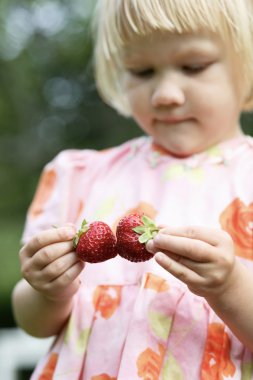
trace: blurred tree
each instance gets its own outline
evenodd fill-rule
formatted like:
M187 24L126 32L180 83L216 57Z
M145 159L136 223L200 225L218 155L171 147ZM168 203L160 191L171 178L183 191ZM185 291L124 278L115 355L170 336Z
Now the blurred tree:
M61 149L74 147L78 148L89 147L100 148L120 142L137 133L137 129L132 122L128 130L126 127L127 122L102 103L99 98L95 89L91 67L92 48L89 24L89 17L93 1L88 0L84 1L26 1L1 2L1 26L0 55L1 59L0 76L1 87L0 100L1 132L0 146L1 156L1 185L9 188L2 206L7 212L11 209L23 213L34 190L35 183L42 166Z
M54 1L44 0L15 0L11 1L0 0L0 170L0 239L1 243L0 258L0 286L1 296L0 300L1 320L0 326L12 324L10 305L10 295L12 287L19 277L18 254L19 246L26 210L32 198L42 167L62 149L75 148L105 148L122 142L141 133L134 123L121 117L100 100L95 88L92 70L92 43L89 20L95 2L91 0Z

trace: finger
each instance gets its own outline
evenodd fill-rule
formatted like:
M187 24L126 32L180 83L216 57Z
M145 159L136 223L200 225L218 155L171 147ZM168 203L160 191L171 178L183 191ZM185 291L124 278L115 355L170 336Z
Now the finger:
M68 299L72 297L78 290L81 285L81 282L79 277L85 265L86 264L80 261L75 264L67 271L56 279L52 281L47 283L43 288L43 293L49 298L55 300Z
M50 282L54 280L60 276L69 269L75 264L79 262L75 252L71 252L66 254L58 259L57 259L48 265L42 270L40 272L38 277L43 278L44 283L45 282Z
M153 239L149 240L145 245L146 249L147 249L147 251L153 254L157 252L157 248L155 246Z
M197 262L207 262L211 261L211 258L213 254L214 247L210 245L205 242L198 240L191 239L184 237L166 234L164 233L159 233L154 239L154 244L156 248L154 249L173 253L180 256L183 256Z
M21 263L21 268L23 276L31 281L36 278L36 282L42 278L43 280L43 269L47 267L56 260L65 255L73 251L73 245L71 241L65 242L57 243L44 247L31 257L26 257L22 258Z
M80 261L78 261L67 270L58 277L49 283L50 285L48 286L53 287L60 289L62 289L68 286L73 282L75 281L82 271L85 265L85 263Z
M24 256L29 257L33 256L34 254L42 248L48 245L59 242L64 241L72 240L76 232L72 225L67 227L54 228L43 231L33 237L20 251L20 256Z
M217 246L219 244L222 234L223 236L224 231L217 228L213 228L198 226L184 226L182 227L166 227L160 230L158 234L168 234L170 235L184 237L189 239L200 240L208 244L213 246Z
M198 274L202 277L202 274L204 266L206 267L207 264L202 262L197 262L193 260L186 258L183 256L175 254L171 252L165 251L161 252L163 253L168 257L174 261L177 262Z
M42 248L33 256L33 268L36 270L40 270L47 266L51 263L63 256L73 251L73 245L72 241L64 241L66 242L61 242L52 244ZM28 261L31 258L27 258Z
M195 286L201 282L201 277L196 273L182 264L182 263L175 261L163 253L159 252L154 255L156 262L175 277L189 286Z

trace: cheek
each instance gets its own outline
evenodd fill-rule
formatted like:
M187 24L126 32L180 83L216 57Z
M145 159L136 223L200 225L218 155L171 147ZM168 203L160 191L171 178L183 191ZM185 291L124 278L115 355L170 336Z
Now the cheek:
M149 118L149 98L147 92L143 87L140 87L136 88L127 90L127 93L129 104L131 108L132 115L138 122L142 122L144 120L148 120Z
M199 86L198 90L192 93L190 102L194 107L196 112L201 116L205 118L212 118L219 114L226 114L226 110L235 108L237 98L234 90L228 82L224 80L223 82L217 82L207 85Z

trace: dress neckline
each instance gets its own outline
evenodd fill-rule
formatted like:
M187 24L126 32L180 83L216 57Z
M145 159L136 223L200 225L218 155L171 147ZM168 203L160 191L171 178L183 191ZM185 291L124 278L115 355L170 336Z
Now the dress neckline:
M202 152L183 158L177 157L170 154L164 149L158 145L154 143L152 136L147 137L147 153L146 157L149 163L150 167L154 168L161 164L165 163L174 162L180 163L190 168L196 168L204 164L219 165L228 165L233 158L239 154L241 154L244 150L250 146L253 146L253 140L251 136L242 134L238 136L214 145Z

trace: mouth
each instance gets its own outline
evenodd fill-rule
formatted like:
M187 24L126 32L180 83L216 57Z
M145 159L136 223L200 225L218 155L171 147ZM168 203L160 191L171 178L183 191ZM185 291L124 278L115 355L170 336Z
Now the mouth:
M185 118L171 117L167 117L169 118L154 118L154 124L160 124L171 125L180 124L186 122L192 121L193 119L189 117Z

